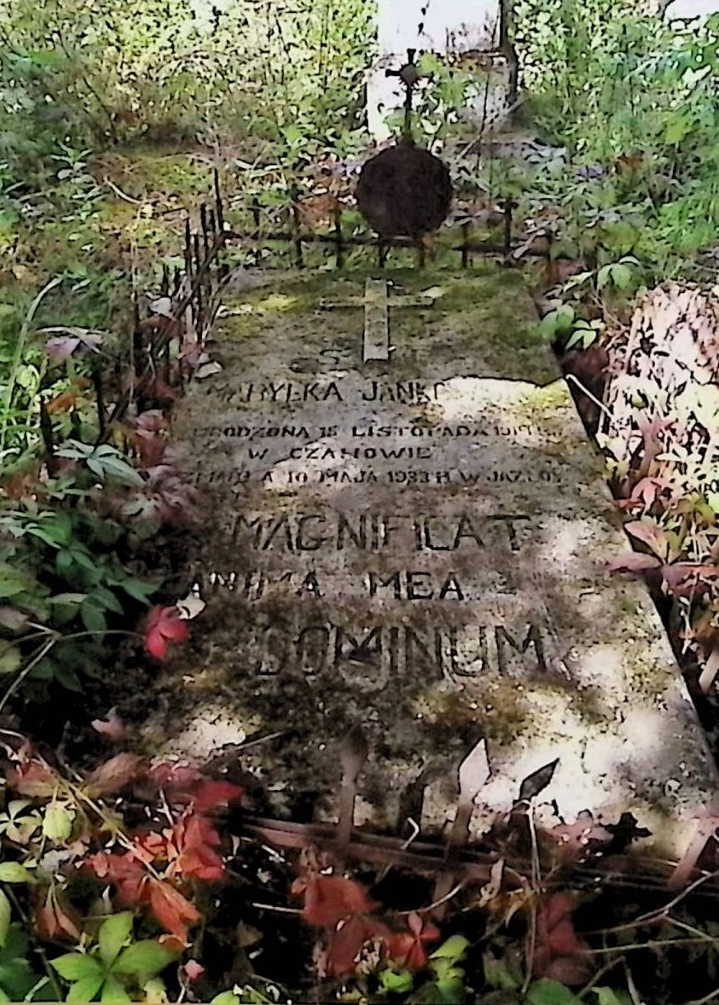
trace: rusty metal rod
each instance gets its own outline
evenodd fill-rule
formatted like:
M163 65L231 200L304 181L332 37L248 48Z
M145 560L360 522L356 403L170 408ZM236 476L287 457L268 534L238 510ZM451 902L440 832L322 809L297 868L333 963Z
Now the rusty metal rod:
M295 242L297 236L291 232L281 231L259 234L248 231L225 231L225 240L256 243L262 241ZM480 253L508 254L504 243L469 241L458 245L445 246L439 245L437 250ZM405 248L411 250L415 247L411 240L398 238L383 242L373 238L345 236L342 243L346 246L353 246ZM337 237L333 234L301 234L301 243L320 243L337 245ZM523 257L547 258L547 252L529 249L523 253Z
M407 849L404 839L361 831L354 829L350 843L342 845L342 855L355 860L380 865L395 865L422 873L453 872L456 876L487 882L492 867L502 857L507 864L505 879L523 883L531 871L531 862L520 855L509 855L500 848L494 851L468 846L457 850L457 857L450 863L445 860L446 847L444 843L418 839ZM659 893L667 891L667 882L673 871L673 864L646 855L623 853L585 862L569 863L563 868L553 870L546 878L547 886L566 886L573 879L593 884L599 879L611 886L644 889L653 888ZM245 814L239 824L238 835L252 838L268 844L291 849L302 849L312 845L332 851L337 845L337 824L304 824ZM719 882L715 879L709 880L694 892L693 896L719 897Z

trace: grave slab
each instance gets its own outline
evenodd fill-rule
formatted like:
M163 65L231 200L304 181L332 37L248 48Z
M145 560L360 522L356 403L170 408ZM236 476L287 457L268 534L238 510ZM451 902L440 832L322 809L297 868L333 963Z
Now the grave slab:
M147 726L154 743L164 730L168 749L203 759L221 706L217 744L282 733L241 753L243 765L258 775L273 813L320 820L336 819L342 739L359 723L368 739L369 756L360 780L357 824L396 832L410 816L428 832L444 832L457 814L458 764L485 739L492 776L476 797L470 830L479 834L517 799L523 778L558 758L553 778L540 797L569 822L586 809L608 823L631 811L663 854L680 854L692 833L686 822L713 800L716 770L656 611L641 583L604 573L604 563L628 546L603 478L600 459L589 444L552 355L538 337L535 310L517 274L490 264L458 274L409 271L369 275L373 280L389 280L390 359L365 360L365 276L287 276L231 299L215 335L223 372L191 386L177 416L175 433L195 482L208 501L207 522L192 544L186 584L197 583L208 606L193 626L192 641L166 672L177 682L183 723L155 716ZM392 309L393 298L420 301L409 309Z

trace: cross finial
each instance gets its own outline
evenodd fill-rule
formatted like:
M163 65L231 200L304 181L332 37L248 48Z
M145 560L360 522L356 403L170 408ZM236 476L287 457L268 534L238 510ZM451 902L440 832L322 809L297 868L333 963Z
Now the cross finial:
M404 86L405 92L403 138L408 141L412 140L411 120L412 110L412 94L415 87L422 75L415 62L416 48L407 48L407 62L397 70L387 69L384 74L388 77L398 77Z

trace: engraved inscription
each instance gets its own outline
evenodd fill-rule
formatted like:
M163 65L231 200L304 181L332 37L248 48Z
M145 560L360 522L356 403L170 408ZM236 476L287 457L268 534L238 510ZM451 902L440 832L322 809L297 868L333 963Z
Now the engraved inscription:
M371 689L384 687L396 675L429 675L428 679L449 679L455 683L490 672L506 676L524 678L548 673L545 651L546 628L535 622L509 626L505 623L484 623L461 627L438 628L427 621L423 626L387 623L357 628L326 622L295 623L272 620L271 624L251 626L237 650L242 655L252 654L247 668L251 674L262 677L292 673L300 669L305 676L336 675L353 683L363 683Z
M457 409L450 381L359 380L344 374L303 379L228 381L214 385L213 399L225 405L225 416L200 430L197 481L229 497L230 503L217 517L227 547L220 561L195 572L205 594L223 596L242 607L240 652L251 653L250 672L261 680L299 673L310 680L324 675L366 689L382 689L397 675L420 675L428 680L467 681L489 672L508 675L546 671L545 650L552 626L536 621L508 621L483 603L488 593L514 602L518 596L514 566L531 532L531 515L503 489L535 483L552 487L565 481L565 459L560 451L535 452L543 434L533 422L481 404L472 414ZM349 629L332 611L341 598L361 604L369 624ZM418 493L440 486L454 492L455 502L447 508L441 492L428 495L426 505L417 504ZM356 490L358 504L335 508L330 501L342 489ZM479 510L475 502L498 487L503 490ZM277 504L278 489L298 502L286 507ZM516 450L535 451L532 463L525 463ZM506 443L513 453L496 448Z
M511 549L518 550L518 526L530 520L528 514L501 514L484 517L473 517L463 514L452 520L440 517L377 513L360 514L353 517L338 512L291 515L231 514L227 530L231 539L244 547L263 552L274 550L290 552L342 551L347 548L374 551L395 547L407 552L439 552L456 551L464 547L483 548L488 529L493 526L499 527Z

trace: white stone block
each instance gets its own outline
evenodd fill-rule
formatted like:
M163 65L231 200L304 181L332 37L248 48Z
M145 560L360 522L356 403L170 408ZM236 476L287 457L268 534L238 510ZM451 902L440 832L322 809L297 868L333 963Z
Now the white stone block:
M506 57L496 53L500 40L500 3L496 0L447 0L438 6L426 0L380 0L378 15L379 58L368 74L367 87L369 132L377 142L385 142L392 134L385 121L389 114L403 108L405 91L398 78L385 76L388 69L397 70L407 61L407 50L425 51L447 56L465 53L486 53L477 72L477 88L466 109L466 119L486 126L508 114L511 72Z

